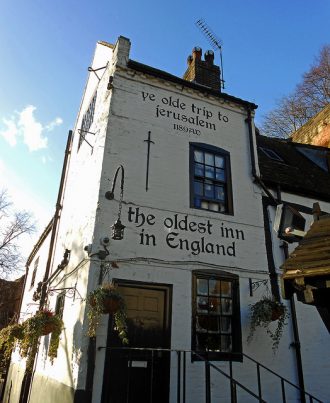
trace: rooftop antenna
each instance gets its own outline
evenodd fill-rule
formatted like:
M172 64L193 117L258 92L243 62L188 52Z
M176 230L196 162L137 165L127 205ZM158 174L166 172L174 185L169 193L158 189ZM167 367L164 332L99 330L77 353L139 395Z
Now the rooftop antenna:
M204 20L205 19L198 19L195 24L200 30L209 42L213 49L216 51L218 50L220 54L220 63L221 75L220 79L221 83L221 88L223 89L225 88L224 83L225 83L224 79L223 70L222 49L222 41L215 35L213 31L207 24Z

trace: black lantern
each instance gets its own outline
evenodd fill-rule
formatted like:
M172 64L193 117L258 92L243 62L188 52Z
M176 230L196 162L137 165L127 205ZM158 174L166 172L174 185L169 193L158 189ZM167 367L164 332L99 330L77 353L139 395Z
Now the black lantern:
M118 218L116 222L112 225L112 239L115 240L122 240L124 236L124 233L125 225L122 224L119 218Z
M125 225L122 224L120 219L121 217L122 203L123 199L124 183L124 169L122 165L120 165L116 170L112 185L111 190L105 193L105 197L109 200L113 200L114 198L114 190L119 170L121 170L121 180L120 191L119 208L117 221L112 225L112 234L111 238L114 240L122 240L124 236L124 231Z

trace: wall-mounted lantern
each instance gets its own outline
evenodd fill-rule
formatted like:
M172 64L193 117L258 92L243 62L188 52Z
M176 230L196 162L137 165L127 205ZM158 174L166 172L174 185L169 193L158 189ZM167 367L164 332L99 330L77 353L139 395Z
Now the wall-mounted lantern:
M277 233L279 238L284 240L290 243L295 242L299 242L303 238L305 234L304 230L306 221L304 217L295 209L293 207L286 204L279 204L277 207L276 214L274 222L274 229Z
M126 226L121 223L121 215L123 198L124 184L124 169L122 165L119 165L115 173L114 178L112 184L111 190L106 192L105 195L106 199L111 200L115 199L114 198L114 190L116 183L117 177L120 170L121 172L120 197L119 202L119 206L118 217L116 221L112 226L112 234L111 238L114 240L122 240L124 236L124 231L125 227Z

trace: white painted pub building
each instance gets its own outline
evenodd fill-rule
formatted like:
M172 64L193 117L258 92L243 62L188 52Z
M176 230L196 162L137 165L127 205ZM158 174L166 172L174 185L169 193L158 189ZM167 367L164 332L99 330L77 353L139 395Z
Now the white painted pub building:
M324 149L260 136L254 126L256 104L222 93L219 67L214 64L214 55L210 50L203 56L200 48L194 48L183 79L130 59L130 40L120 36L114 46L103 41L97 44L74 130L69 135L55 215L30 255L20 318L21 322L35 313L42 304L62 315L64 325L56 358L52 364L47 357L50 336L41 337L32 374L25 373L25 360L14 350L8 373L3 401L13 403L59 402L148 403L252 402L256 401L279 402L330 401L330 340L327 326L315 307L298 301L293 297L285 301L281 292L281 266L285 259L286 244L273 229L276 207L280 203L294 207L306 220L306 229L313 220L312 211L313 203L318 202L323 212L330 212L329 156ZM87 336L88 324L86 298L90 292L106 282L115 282L126 301L129 345L121 345L111 315L103 315L94 339ZM277 351L272 352L272 341L263 327L258 328L249 343L250 319L249 306L266 296L282 300L290 312ZM118 221L126 228L118 228Z

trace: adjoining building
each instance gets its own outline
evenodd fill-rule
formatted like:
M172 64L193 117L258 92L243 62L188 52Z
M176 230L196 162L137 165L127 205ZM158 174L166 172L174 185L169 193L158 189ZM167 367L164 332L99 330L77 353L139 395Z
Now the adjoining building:
M219 68L214 65L214 54L208 50L203 58L201 48L194 48L183 79L130 59L130 40L120 36L114 46L103 41L97 44L74 130L69 135L55 215L50 228L31 255L21 310L21 321L32 315L41 307L48 307L61 315L64 323L57 357L52 364L47 356L51 335L41 337L32 373L25 372L25 359L14 351L7 381L4 402L80 402L146 402L150 403L255 401L280 402L284 395L289 402L308 401L312 395L325 402L328 398L329 360L325 353L330 347L328 331L314 306L282 300L290 313L276 353L265 329L258 329L249 343L249 306L266 296L281 302L280 268L286 257L283 251L288 243L278 237L273 228L277 206L283 204L298 211L309 225L313 220L312 205L318 201L323 212L330 212L330 183L329 166L313 158L314 148L263 137L257 134L254 124L255 104L221 92ZM105 282L114 282L126 302L129 345L122 345L112 315L102 315L95 337L88 337L88 309L86 297ZM275 329L276 321L269 328Z
M295 132L291 136L292 141L300 143L315 145L315 146L330 147L330 104L329 104L321 110L321 111Z

